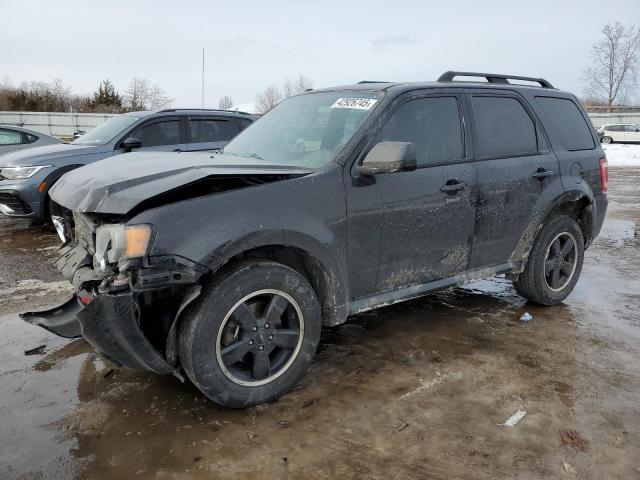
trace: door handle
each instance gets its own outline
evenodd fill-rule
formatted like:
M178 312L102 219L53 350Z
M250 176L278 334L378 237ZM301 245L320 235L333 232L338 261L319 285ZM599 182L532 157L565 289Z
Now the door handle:
M551 176L555 173L551 170L548 170L542 167L540 167L533 173L533 177L541 181L542 181L546 178Z
M452 194L465 189L467 185L463 182L459 182L458 180L453 179L450 180L444 185L440 187L440 191L447 193Z

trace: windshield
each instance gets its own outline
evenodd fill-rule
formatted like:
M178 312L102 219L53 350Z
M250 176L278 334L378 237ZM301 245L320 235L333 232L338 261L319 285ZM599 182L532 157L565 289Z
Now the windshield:
M262 118L241 133L224 148L224 153L257 158L274 164L318 168L333 160L342 147L348 142L382 96L382 92L352 91L336 91L306 94L290 98L281 103Z
M126 115L120 115L112 118L91 130L71 143L75 145L104 145L108 143L139 119L138 117Z

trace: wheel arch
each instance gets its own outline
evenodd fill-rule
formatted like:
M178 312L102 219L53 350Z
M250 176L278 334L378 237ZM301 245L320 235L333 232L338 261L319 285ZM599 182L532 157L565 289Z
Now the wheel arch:
M525 268L530 251L540 230L549 219L559 215L566 215L576 219L583 233L585 249L590 245L594 235L593 194L589 192L575 190L565 192L547 204L546 208L542 208L532 214L532 219L522 235L510 259L515 274L521 273Z
M66 165L56 169L47 175L42 181L46 185L44 190L42 193L43 197L40 206L40 218L46 221L51 220L46 218L51 200L49 194L49 192L53 185L66 173L77 168L84 166L84 164L73 164L69 165Z
M204 281L211 280L234 268L241 263L263 260L274 261L294 269L307 278L316 293L321 304L323 323L327 325L335 325L345 322L347 314L345 282L342 269L326 247L315 239L296 232L285 232L277 233L271 232L266 234L254 234L232 242L211 253L203 263L209 267L210 272Z

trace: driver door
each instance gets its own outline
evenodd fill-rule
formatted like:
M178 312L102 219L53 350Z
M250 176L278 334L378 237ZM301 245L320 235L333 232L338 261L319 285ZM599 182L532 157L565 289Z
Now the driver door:
M467 269L473 239L476 205L476 167L472 159L471 144L464 132L464 101L460 95L448 94L413 95L396 108L378 133L370 147L381 141L412 142L417 151L417 170L382 174L372 177L370 181L357 183L348 198L377 202L375 213L370 207L363 213L361 205L348 205L349 216L350 259L363 261L360 241L366 233L358 231L366 219L369 241L379 238L380 246L375 285L375 292L383 292L417 284L421 284L463 272Z

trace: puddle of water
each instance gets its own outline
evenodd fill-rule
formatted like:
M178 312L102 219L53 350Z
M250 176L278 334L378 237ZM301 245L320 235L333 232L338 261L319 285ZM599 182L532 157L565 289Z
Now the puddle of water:
M77 370L87 355L86 350L74 352L73 356L65 356L55 361L55 353L75 343L51 334L40 328L27 324L14 315L0 316L0 326L2 333L0 340L0 423L4 440L0 448L0 478L14 478L31 471L35 465L57 464L56 468L65 469L72 467L74 462L68 453L75 443L72 439L60 441L57 430L48 426L78 404L77 386ZM43 355L25 356L24 351L40 345L47 345ZM42 369L42 364L52 358L50 369ZM47 371L56 368L53 375ZM34 462L34 455L39 458Z

